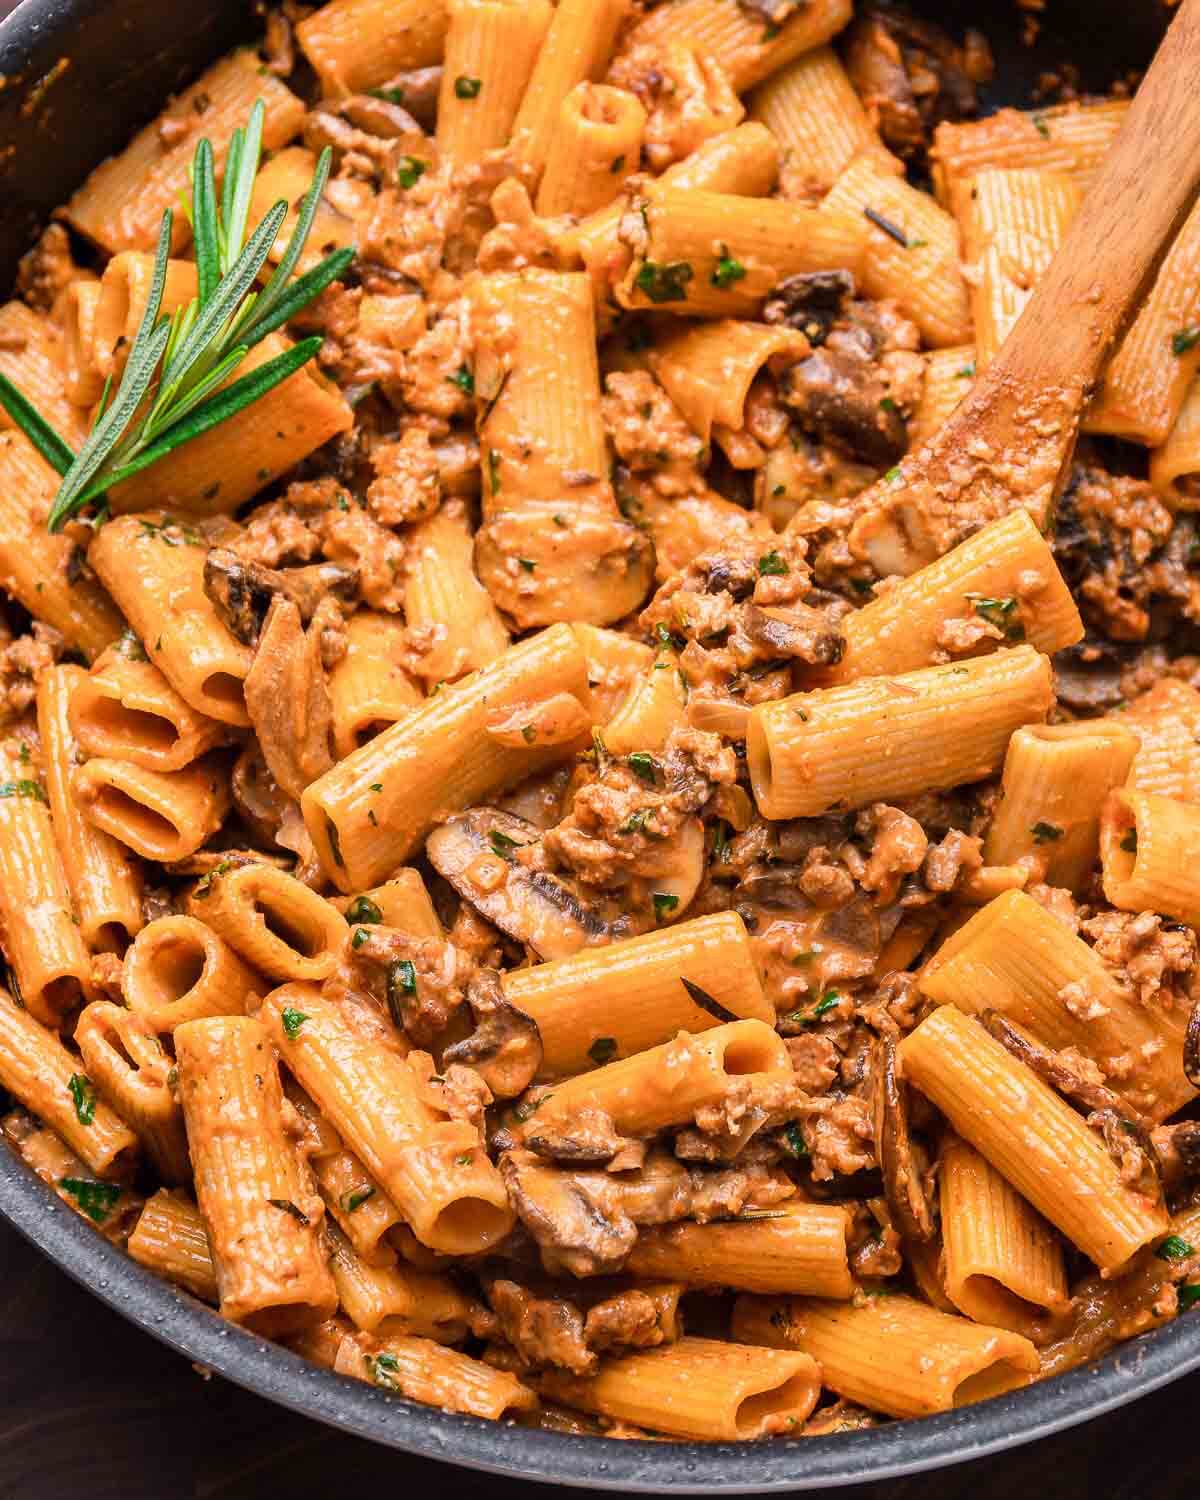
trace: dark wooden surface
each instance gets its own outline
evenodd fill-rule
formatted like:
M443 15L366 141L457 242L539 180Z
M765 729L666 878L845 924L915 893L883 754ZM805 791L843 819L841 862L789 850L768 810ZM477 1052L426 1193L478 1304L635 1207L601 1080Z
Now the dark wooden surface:
M8 1228L0 1225L0 1500L324 1500L350 1494L372 1500L408 1496L513 1500L544 1492L540 1488L482 1476L379 1449L289 1414L216 1378L204 1379L183 1359L156 1343L77 1287ZM843 1500L1136 1500L1174 1500L1200 1491L1200 1375L1194 1375L1107 1418L1014 1453L928 1476L838 1491Z

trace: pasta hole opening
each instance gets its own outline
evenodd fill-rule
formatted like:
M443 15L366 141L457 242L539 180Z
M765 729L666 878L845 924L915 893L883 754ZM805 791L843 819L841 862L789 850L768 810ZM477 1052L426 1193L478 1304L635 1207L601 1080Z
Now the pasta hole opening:
M511 1226L511 1218L507 1210L481 1198L463 1197L450 1203L436 1216L424 1240L428 1246L449 1254L471 1254L481 1252L506 1234Z
M773 774L771 753L767 736L757 716L752 714L749 719L746 732L746 750L748 767L756 802L762 810L773 800Z
M304 958L311 959L318 957L324 950L323 935L290 919L287 915L272 907L259 898L255 903L255 911L262 919L269 933Z
M179 839L179 830L169 819L114 786L104 786L98 795L95 805L98 812L115 826L128 831L130 842L134 839L148 850L161 851L163 857L170 857Z
M360 748L375 738L386 729L391 727L395 720L385 719L373 719L354 727L354 741L356 748Z
M243 680L229 673L215 672L204 679L201 690L208 698L230 710L245 712L244 684Z
M123 1065L132 1073L138 1073L139 1065L130 1052L117 1026L110 1025L105 1028L105 1039L110 1049Z
M723 1056L723 1069L726 1074L732 1076L742 1076L767 1072L777 1065L777 1058L773 1049L764 1046L757 1037L736 1038L726 1046Z
M1046 1327L1051 1309L1023 1298L992 1277L984 1275L966 1277L962 1285L962 1297L973 1304L975 1309L970 1315L978 1321L1016 1329L1025 1336L1032 1338Z
M87 725L92 731L121 746L132 746L165 753L173 749L179 742L179 734L173 723L157 714L130 708L115 699L101 698L95 701L87 715Z
M42 1003L51 1012L57 1015L66 1015L82 1002L82 989L78 979L68 975L49 981L41 990Z
M738 1437L743 1439L757 1437L771 1430L771 1418L793 1419L797 1423L806 1420L816 1396L812 1379L802 1371L766 1391L747 1396L738 1405L734 1419Z
M1031 1377L1019 1370L1007 1360L1001 1359L962 1380L955 1389L953 1401L954 1408L970 1405L1002 1394L1028 1382Z
M202 944L185 941L165 944L154 953L147 975L155 1005L169 1006L176 1004L188 997L200 981L204 973L207 957Z
M83 928L84 941L97 952L122 954L132 940L132 935L124 923L115 919L110 921L100 923L93 929Z

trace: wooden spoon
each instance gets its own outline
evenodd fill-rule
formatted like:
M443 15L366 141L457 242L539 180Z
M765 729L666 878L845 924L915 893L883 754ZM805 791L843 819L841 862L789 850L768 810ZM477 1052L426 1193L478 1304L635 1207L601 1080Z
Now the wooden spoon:
M1139 90L1122 129L1060 247L1014 329L987 370L941 428L923 447L856 499L850 550L881 576L910 573L949 550L968 533L1019 505L1026 507L1044 530L1069 471L1081 417L1116 337L1136 309L1159 262L1193 203L1200 179L1200 0L1184 0Z

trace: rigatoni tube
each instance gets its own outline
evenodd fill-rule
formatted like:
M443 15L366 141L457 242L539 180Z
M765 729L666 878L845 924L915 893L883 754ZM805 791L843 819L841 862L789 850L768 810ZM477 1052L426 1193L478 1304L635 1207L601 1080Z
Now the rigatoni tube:
M518 109L554 11L549 0L448 0L449 21L438 107L436 140L440 156L460 168L478 163L488 151L505 145L509 138Z
M177 1025L211 1016L244 1014L265 990L263 982L209 926L193 917L177 914L156 919L140 931L125 956L121 990L127 1005L159 1032L172 1032Z
M1195 927L1200 925L1200 806L1144 792L1117 790L1110 795L1101 814L1100 839L1104 895L1118 909L1131 912L1153 911Z
M557 128L551 139L545 170L537 198L537 211L543 215L571 214L580 217L600 209L620 195L624 175L638 170L647 112L633 93L604 84L579 83L562 102Z
M484 524L476 535L475 565L494 602L523 629L567 619L607 625L640 605L652 582L653 550L644 534L620 515L612 488L601 403L592 292L585 275L533 270L479 276L470 293L477 336L474 381L480 403L479 435L484 477Z
M321 81L325 93L334 98L368 90L385 83L396 73L429 67L442 61L449 21L447 0L333 0L311 11L296 28L296 38Z
M206 923L235 950L250 967L276 980L321 980L329 976L347 946L350 932L342 915L329 903L289 873L263 862L229 863L225 868L219 865L194 886L188 897L188 914Z
M1041 1213L1102 1270L1117 1272L1142 1248L1167 1231L1168 1219L1164 1204L1126 1185L1104 1142L1060 1096L988 1034L976 1020L948 1004L935 1010L900 1044L899 1057L904 1076L945 1114L956 1130Z
M369 1382L383 1390L426 1405L498 1421L508 1415L534 1409L538 1403L534 1392L510 1374L425 1338L397 1334L374 1339L356 1335L343 1338L333 1366L338 1373Z
M1049 660L1027 645L953 665L930 667L897 675L867 678L757 706L750 715L746 749L755 799L762 814L771 819L818 816L836 807L847 809L982 779L1000 767L1011 733L1024 724L1044 721L1054 702L1053 675Z
M227 760L211 755L175 772L150 771L124 760L100 757L88 761L73 773L72 791L90 821L144 858L161 862L179 861L195 852L220 826L231 805Z
M570 627L558 624L510 649L487 667L431 696L421 707L346 758L307 788L301 802L305 821L326 873L344 893L360 891L385 877L415 851L436 820L451 815L572 753L579 740L543 748L522 739L519 748L489 735L488 724L527 705L532 720L536 705L565 694L576 699L585 722L591 722L586 659Z
M352 1017L325 998L314 985L289 985L273 992L265 1000L260 1014L290 1071L392 1199L422 1244L451 1255L482 1253L508 1233L515 1219L502 1181L483 1148L478 1132L463 1120L449 1120L429 1107L418 1096L416 1077L400 1052L354 1026Z
M536 1381L541 1394L579 1408L669 1435L713 1441L733 1441L788 1434L798 1429L811 1414L821 1387L821 1368L805 1353L749 1347L718 1340L686 1337L671 1345L607 1360L595 1376L578 1377L559 1370L549 1370Z
M823 1383L843 1397L896 1417L918 1417L967 1405L1029 1382L1041 1365L1034 1345L1024 1337L941 1312L914 1298L883 1291L849 1304L802 1298L739 1297L734 1306L732 1337L750 1344L803 1351L819 1363Z
M284 1125L279 1069L265 1028L247 1017L215 1017L185 1023L174 1032L180 1088L198 1202L206 1226L217 1276L222 1316L269 1336L278 1336L321 1321L333 1313L338 1297L323 1254L322 1207Z
M628 1058L672 1039L679 1031L702 1032L721 1024L721 1012L774 1024L774 1012L763 993L745 925L737 913L725 912L683 921L671 927L560 960L512 970L503 979L506 999L537 1022L543 1044L543 1076L556 1077L582 1072L593 1065L595 1053ZM715 1014L692 1000L683 980L693 982L714 1005Z
M159 1276L185 1288L201 1299L214 1304L218 1301L217 1281L206 1229L200 1211L191 1200L178 1191L159 1189L147 1202L127 1243L127 1251L133 1259Z

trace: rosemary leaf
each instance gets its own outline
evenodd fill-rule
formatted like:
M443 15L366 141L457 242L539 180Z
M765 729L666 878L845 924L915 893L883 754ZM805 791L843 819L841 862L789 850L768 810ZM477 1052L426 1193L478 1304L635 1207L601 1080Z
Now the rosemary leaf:
M263 321L256 318L250 328L242 330L242 339L247 346L251 346L288 321L331 283L342 276L354 257L354 250L349 247L334 252L292 283ZM258 310L263 306L260 298Z
M260 165L265 107L261 99L254 104L245 132L237 131L238 143L236 159L226 160L226 196L222 214L225 244L225 255L222 261L221 271L225 275L244 246L254 185Z
M221 280L222 254L219 238L219 217L217 212L214 161L211 143L205 138L198 143L194 159L192 213L199 304L203 306L209 302Z
M331 168L332 152L327 146L321 153L314 174L313 181L301 204L296 226L288 245L259 299L254 320L242 332L248 335L256 325L266 320L279 301L304 249Z
M40 414L8 378L0 373L0 405L48 463L62 476L71 469L75 455L58 433Z

